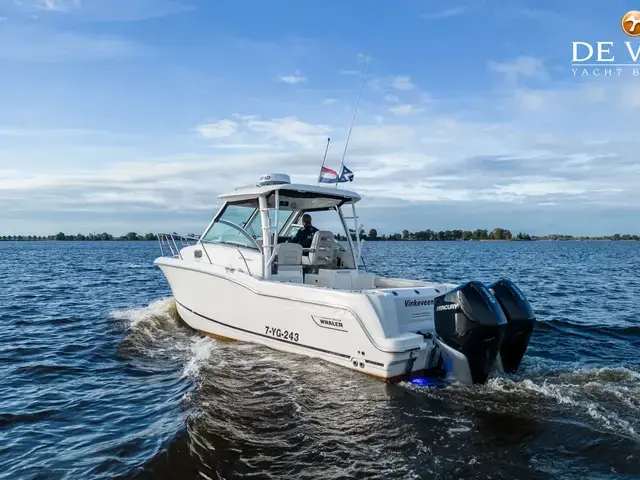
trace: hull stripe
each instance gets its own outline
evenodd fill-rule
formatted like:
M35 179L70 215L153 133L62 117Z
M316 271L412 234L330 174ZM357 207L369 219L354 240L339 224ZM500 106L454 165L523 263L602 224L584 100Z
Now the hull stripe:
M266 338L272 340L274 340L304 348L332 355L348 359L352 358L349 355L331 351L307 345L306 345L256 332L239 327L231 325L212 319L193 310L187 307L176 299L175 302L185 309L201 318L227 328L240 331L249 334ZM365 360L365 362L377 366L382 367L385 366L381 363L369 360Z

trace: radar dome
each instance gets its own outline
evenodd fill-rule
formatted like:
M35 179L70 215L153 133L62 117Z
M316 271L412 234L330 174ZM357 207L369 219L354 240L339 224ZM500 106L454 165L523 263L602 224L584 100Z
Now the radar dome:
M291 184L290 178L287 174L277 173L271 173L267 174L261 176L259 181L257 185L260 186L272 185L283 184Z

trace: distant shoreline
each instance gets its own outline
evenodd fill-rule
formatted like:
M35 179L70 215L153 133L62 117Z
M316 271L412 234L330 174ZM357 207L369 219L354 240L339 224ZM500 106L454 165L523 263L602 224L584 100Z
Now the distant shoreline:
M489 241L493 242L532 241L640 241L640 235L622 234L616 234L608 236L576 236L556 234L542 236L538 236L521 233L513 236L509 230L497 228L491 231L485 230L466 231L460 230L434 231L428 230L417 232L409 232L405 230L401 233L378 236L376 229L370 229L368 236L363 229L360 233L360 239L370 242L384 241L389 242L436 241ZM158 237L153 232L142 235L131 231L125 235L117 236L107 233L82 234L70 235L61 232L55 235L40 236L28 235L0 235L0 241L32 241L73 241L77 242L106 241L116 242L127 241L158 241ZM346 236L336 233L335 238L340 241L346 241ZM188 235L195 240L199 236L192 234ZM355 240L355 233L351 230L351 235Z
M372 227L367 234L364 230L360 230L359 238L369 241L617 241L621 240L630 241L640 241L640 235L624 234L615 234L607 236L576 236L563 234L533 235L520 232L513 235L508 229L498 228L491 230L484 229L468 230L457 230L435 231L428 229L423 231L411 232L404 230L400 233L378 236L376 229ZM355 239L355 230L350 230L351 237ZM336 238L346 240L345 236L340 235Z

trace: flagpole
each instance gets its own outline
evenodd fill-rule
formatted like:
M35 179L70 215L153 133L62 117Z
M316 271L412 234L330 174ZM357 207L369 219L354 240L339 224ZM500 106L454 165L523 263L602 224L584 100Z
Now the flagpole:
M318 179L317 185L319 185L322 172L322 168L323 168L325 163L328 150L330 141L330 137L327 138L327 143L321 167Z
M338 172L338 180L340 180L342 174L342 170L344 165L344 159L347 151L348 145L352 130L354 124L360 101L360 100L365 82L370 60L370 58L367 58L365 69L363 76L362 82L354 111L353 117L349 129L347 138L345 142L345 146L341 160L340 168ZM336 190L339 182L336 182L335 186Z

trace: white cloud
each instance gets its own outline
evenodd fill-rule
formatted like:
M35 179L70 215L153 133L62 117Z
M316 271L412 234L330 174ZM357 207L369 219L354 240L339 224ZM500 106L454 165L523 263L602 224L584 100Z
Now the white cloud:
M295 74L291 75L280 76L278 80L281 82L289 84L295 84L306 81L307 77L301 76L299 71L296 71Z
M325 105L331 105L336 103L337 101L337 99L333 98L325 98L322 103Z
M273 141L278 142L282 141L295 144L306 149L312 149L324 143L326 137L331 131L330 126L320 125L314 125L299 120L295 117L286 117L266 121L254 120L248 122L247 125L248 130L261 136L267 141Z
M238 123L230 120L222 120L217 122L206 124L197 125L196 130L202 137L210 139L224 138L232 136L237 131Z
M273 148L288 148L292 146L305 149L314 149L325 142L327 136L331 131L331 126L307 123L293 116L266 120L262 120L257 116L237 116L239 123L229 120L222 120L215 123L196 126L196 130L203 138L224 141L216 144L223 147L231 144L238 148L248 147L255 148L255 142L262 146L267 145Z
M35 2L34 7L38 9L53 12L68 12L72 10L80 8L81 4L81 0L39 0Z
M398 76L393 79L392 83L392 87L399 90L412 90L415 86L411 81L410 76Z
M543 111L547 105L547 94L527 89L519 89L514 92L514 99L519 106L520 107L526 110L536 110Z
M548 80L548 75L543 60L539 58L528 56L520 56L512 61L506 62L489 61L489 68L493 71L503 75L508 82L516 82L522 78L536 78L540 80Z
M420 113L424 111L424 109L420 107L416 107L415 105L407 104L395 106L388 109L393 114L397 116L401 116L412 115Z

